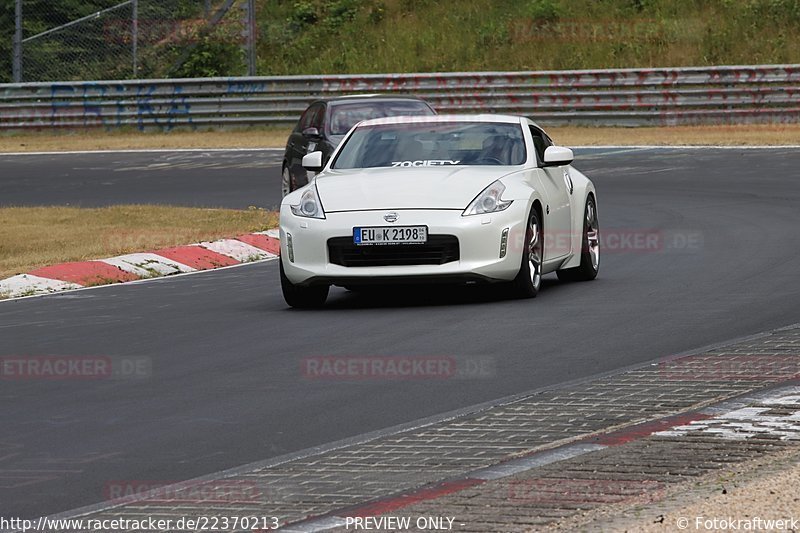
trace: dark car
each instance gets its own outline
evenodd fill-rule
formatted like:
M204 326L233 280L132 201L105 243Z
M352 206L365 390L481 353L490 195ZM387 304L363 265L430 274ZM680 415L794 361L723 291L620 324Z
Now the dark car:
M317 100L305 110L288 139L285 151L282 172L282 192L284 196L290 192L308 183L308 174L302 166L302 157L311 152L320 150L323 154L323 164L327 163L334 150L352 126L363 120L393 116L435 115L436 113L427 102L416 98L378 95L356 95Z

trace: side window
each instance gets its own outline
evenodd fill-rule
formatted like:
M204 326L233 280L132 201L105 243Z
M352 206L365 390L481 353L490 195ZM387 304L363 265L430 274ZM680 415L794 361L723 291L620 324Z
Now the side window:
M314 108L310 107L304 112L299 120L295 129L296 132L301 132L309 126L312 116L314 112Z
M534 126L530 126L530 130L532 135L537 157L540 166L544 160L544 152L546 148L553 145L553 143L547 135L541 130Z
M323 130L324 121L325 113L325 104L321 104L316 106L316 110L313 115L311 121L310 127L317 128L321 133Z
M304 112L299 121L295 131L301 132L310 127L319 127L322 123L322 117L324 110L324 106L321 104L317 104L310 107Z

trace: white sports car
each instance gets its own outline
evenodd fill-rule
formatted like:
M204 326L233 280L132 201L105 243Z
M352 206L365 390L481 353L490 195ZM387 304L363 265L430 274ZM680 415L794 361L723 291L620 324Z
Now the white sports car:
M554 145L545 132L528 118L497 115L442 115L427 117L394 117L363 121L350 130L323 169L320 151L307 154L302 161L304 167L318 174L306 185L283 198L280 213L281 254L280 263L281 285L286 302L292 307L312 307L324 304L331 284L351 288L369 284L440 282L499 282L518 297L536 297L543 275L555 271L561 280L590 280L596 277L599 265L599 236L595 187L589 179L571 166L573 151Z

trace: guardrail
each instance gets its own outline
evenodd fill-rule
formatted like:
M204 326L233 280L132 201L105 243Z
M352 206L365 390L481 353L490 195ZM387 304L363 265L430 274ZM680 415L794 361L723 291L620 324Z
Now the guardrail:
M690 68L555 71L296 76L0 84L0 129L118 127L152 128L245 126L294 123L308 104L317 97L361 93L413 94L427 100L441 113L495 112L527 115L543 124L608 125L620 126L776 122L797 122L800 117L800 64Z

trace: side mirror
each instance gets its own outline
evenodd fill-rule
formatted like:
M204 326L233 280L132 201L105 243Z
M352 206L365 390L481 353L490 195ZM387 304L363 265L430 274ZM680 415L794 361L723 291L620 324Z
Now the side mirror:
M321 135L318 129L314 127L310 127L302 130L302 135L306 138L312 140L321 140Z
M559 146L551 146L546 148L544 155L544 166L558 166L571 164L575 158L572 150L568 148Z
M309 171L317 172L321 171L324 165L322 160L323 156L322 151L314 151L304 156L302 160L302 167Z

